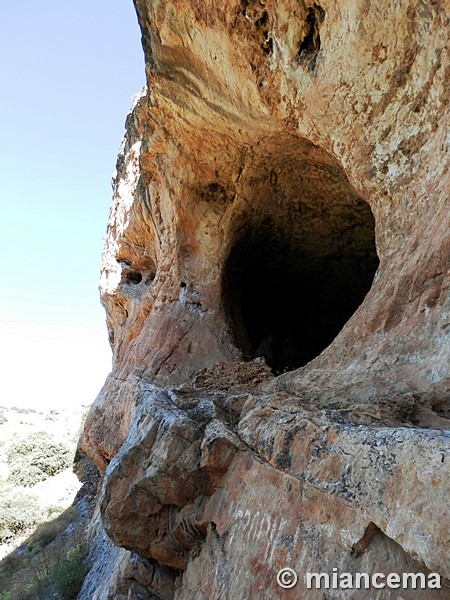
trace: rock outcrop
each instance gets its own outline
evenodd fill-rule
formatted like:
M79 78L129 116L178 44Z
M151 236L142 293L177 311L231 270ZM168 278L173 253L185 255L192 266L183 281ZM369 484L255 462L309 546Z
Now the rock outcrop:
M306 590L306 572L440 573L442 590L401 590L401 598L448 598L450 521L448 509L450 449L450 136L450 63L448 53L450 6L445 0L415 0L411 2L251 0L227 2L135 0L145 54L147 83L129 115L117 165L100 285L113 355L113 369L89 414L79 448L93 458L103 475L100 499L101 523L115 547L103 537L99 562L115 565L95 582L95 567L80 597L189 599L324 598L324 590ZM277 572L288 565L298 573L297 587L284 590L277 585ZM328 590L326 598L369 598L367 590ZM371 589L371 598L398 598L398 591Z

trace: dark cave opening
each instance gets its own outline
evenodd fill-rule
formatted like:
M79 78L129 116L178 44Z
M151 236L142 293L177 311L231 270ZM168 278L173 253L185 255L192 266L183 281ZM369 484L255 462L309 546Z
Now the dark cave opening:
M371 285L378 263L370 248L365 257L335 255L322 260L306 255L299 249L290 247L286 240L275 240L265 232L240 242L234 248L228 262L229 291L234 320L234 326L237 343L249 358L263 356L275 375L301 367L320 354L333 340L362 302Z
M315 175L310 181L298 179L281 170L275 187L266 182L265 191L260 187L235 232L223 271L223 299L236 344L247 361L262 355L275 375L304 366L328 347L363 301L372 284L379 262L376 251L374 218L369 205L355 194L342 171L334 169L332 178L327 166L316 164Z

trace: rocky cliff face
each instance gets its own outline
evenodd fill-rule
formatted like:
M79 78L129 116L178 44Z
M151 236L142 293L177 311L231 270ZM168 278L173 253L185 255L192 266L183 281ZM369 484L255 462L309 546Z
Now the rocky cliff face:
M93 569L80 598L324 598L324 590L306 590L303 578L306 572L435 572L450 579L448 494L450 454L450 288L449 59L450 5L444 0L415 0L411 2L250 0L228 2L135 0L146 60L147 84L130 113L118 161L100 285L114 357L113 370L90 412L80 444L102 470L101 523L114 545L102 537L100 557L111 556L112 569ZM280 590L275 574L287 565L300 575L296 588ZM422 591L420 598L448 598L449 589ZM372 598L398 598L397 590L372 590ZM418 598L416 590L401 590L401 598ZM367 589L344 597L367 598ZM340 598L343 592L329 590L327 598Z

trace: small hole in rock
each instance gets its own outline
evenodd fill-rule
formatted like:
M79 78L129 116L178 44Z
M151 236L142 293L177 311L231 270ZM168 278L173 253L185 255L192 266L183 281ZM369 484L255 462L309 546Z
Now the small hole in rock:
M126 278L127 283L136 285L142 282L142 274L138 272L133 271L129 271L131 272L127 273Z
M222 201L226 200L227 196L226 190L223 186L216 182L211 182L213 183L208 184L205 188L201 190L200 194L203 199L208 202L218 201Z
M272 53L273 49L273 42L272 38L268 38L264 43L262 46L262 49L265 54L269 55Z
M182 288L186 288L187 284L185 282L181 282L180 287Z
M250 3L250 0L242 0L241 2L242 12L245 16L246 15L246 11Z
M266 26L268 22L269 19L267 11L264 11L259 19L255 21L255 24L257 28L262 28Z
M314 6L308 9L308 14L306 19L306 23L308 27L308 32L300 44L298 52L298 62L305 65L311 72L315 72L318 54L321 46L321 41L319 31L319 26L325 18L325 12L319 5L315 4Z

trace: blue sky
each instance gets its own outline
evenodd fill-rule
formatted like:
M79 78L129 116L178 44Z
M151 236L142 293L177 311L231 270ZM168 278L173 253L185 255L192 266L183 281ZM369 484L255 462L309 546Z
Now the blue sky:
M2 333L0 371L3 380L18 377L22 385L11 385L1 392L0 404L28 403L29 393L59 402L61 383L73 374L79 379L79 387L70 393L71 401L92 402L110 364L104 318L97 291L101 252L111 196L111 179L127 113L134 95L144 85L144 65L139 32L132 0L25 0L17 3L4 3L0 11L0 108L1 130L0 159L0 247L2 262L0 305L0 326ZM24 391L20 390L31 371L36 378ZM60 382L51 389L49 381L56 379Z

